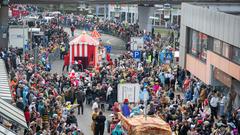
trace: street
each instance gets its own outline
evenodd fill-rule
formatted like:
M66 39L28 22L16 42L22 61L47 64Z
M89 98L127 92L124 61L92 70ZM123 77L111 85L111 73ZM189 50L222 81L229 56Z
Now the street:
M77 115L77 109L75 109L75 114L77 117L78 122L78 126L82 131L84 134L85 135L92 135L91 127L92 117L91 119L92 109L90 105L88 105L84 104L84 115ZM117 58L118 57L120 53L125 51L125 45L124 41L116 37L114 37L110 35L103 34L101 38L105 46L106 45L111 45L112 47L111 57L113 58ZM58 60L53 62L52 67L51 73L57 73L61 75L62 73L63 60ZM108 120L110 113L112 112L107 112L109 111L105 112L104 113L104 114ZM80 30L76 30L74 34L79 35L82 31ZM71 34L69 28L65 28L65 32L66 31L70 34ZM107 134L107 129L105 126L105 134ZM71 37L70 39L72 39Z

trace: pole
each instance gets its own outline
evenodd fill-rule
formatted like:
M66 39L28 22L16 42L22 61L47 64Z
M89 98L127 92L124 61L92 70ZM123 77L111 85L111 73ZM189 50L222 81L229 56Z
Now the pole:
M23 62L25 62L25 42L24 44L25 40L24 29L24 22L22 26L23 38Z

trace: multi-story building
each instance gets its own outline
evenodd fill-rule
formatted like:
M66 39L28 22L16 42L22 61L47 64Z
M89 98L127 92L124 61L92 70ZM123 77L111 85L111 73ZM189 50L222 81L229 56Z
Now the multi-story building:
M226 88L225 93L232 93L234 102L234 107L240 107L240 40L240 4L191 4L183 3L181 9L180 51L180 66L184 67L187 70L193 75L201 80L206 84L214 86L216 90L220 90L220 88Z

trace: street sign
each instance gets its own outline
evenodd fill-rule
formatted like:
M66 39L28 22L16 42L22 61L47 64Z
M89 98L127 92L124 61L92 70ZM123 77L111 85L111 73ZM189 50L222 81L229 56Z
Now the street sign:
M108 53L110 53L112 49L112 46L105 46L107 54Z
M167 52L165 58L167 60L173 60L173 56L172 52Z
M136 59L140 59L141 57L141 51L133 51L133 58Z

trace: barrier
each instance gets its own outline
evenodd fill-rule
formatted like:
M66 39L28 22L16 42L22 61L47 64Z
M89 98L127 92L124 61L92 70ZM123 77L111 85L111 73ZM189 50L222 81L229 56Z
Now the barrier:
M51 65L53 62L53 61L61 59L60 58L60 48L58 47L54 49L54 51L48 54L48 61Z

